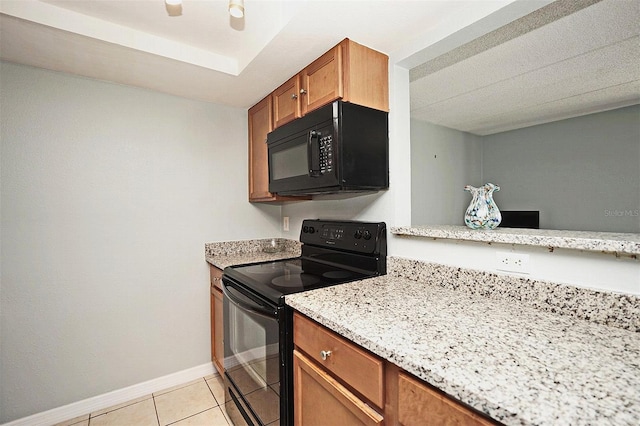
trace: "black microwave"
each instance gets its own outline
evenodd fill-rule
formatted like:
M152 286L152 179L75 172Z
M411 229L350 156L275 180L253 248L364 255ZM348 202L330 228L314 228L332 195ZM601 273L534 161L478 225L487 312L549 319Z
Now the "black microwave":
M388 112L341 101L335 101L272 131L267 135L269 178L269 192L285 195L307 195L349 192L373 192L389 188Z

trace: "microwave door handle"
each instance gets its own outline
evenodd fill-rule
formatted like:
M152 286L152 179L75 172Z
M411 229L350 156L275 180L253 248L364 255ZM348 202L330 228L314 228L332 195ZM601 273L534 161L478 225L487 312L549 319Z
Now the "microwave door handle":
M321 176L320 163L320 145L319 141L320 137L320 132L313 130L309 132L307 151L309 171L309 177L317 177ZM315 142L315 148L314 145L314 140Z

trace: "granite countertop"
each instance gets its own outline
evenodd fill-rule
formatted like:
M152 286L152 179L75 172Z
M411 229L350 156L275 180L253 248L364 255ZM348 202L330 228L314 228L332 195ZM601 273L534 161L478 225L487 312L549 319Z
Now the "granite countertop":
M497 228L493 230L473 230L465 226L449 225L436 225L432 226L417 226L391 227L391 233L399 236L424 237L439 239L449 239L481 242L513 244L559 248L623 254L635 256L640 254L640 234L628 233L595 232L536 229L504 228Z
M508 425L553 425L562 424L635 425L640 417L640 333L538 309L517 301L498 300L425 282L415 281L395 275L386 276L285 296L287 304L331 329L469 405Z
M228 266L265 261L270 261L291 258L300 256L301 247L298 241L276 238L277 252L268 252L264 250L270 246L271 239L246 240L209 243L205 244L205 260L212 265L222 270Z

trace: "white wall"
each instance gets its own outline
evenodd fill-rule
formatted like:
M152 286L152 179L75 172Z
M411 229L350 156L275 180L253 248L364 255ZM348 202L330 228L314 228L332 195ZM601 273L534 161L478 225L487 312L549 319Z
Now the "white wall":
M482 143L480 138L472 134L417 120L411 119L411 189L412 193L411 216L411 223L416 224L445 225L464 225L464 214L472 196L463 189L468 184L478 187L483 184L482 177Z
M629 107L578 117L482 137L483 165L483 180L499 184L502 189L493 196L499 208L505 210L540 210L540 228L640 233L640 104Z
M209 362L210 358L208 269L204 260L204 243L210 241L279 236L280 207L252 205L247 202L247 148L246 111L173 97L158 93L6 63L0 63L1 157L0 423Z
M640 232L640 105L485 136L478 136L417 120L411 120L412 204L412 225L463 224L462 217L472 197L461 189L466 184L477 186L487 182L498 184L502 189L493 195L500 210L540 210L540 227L546 229L580 230L614 232Z

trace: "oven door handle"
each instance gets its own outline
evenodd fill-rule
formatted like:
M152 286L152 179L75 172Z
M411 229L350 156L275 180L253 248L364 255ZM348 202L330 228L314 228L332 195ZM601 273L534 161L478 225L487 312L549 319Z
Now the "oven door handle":
M223 281L222 289L224 294L228 299L232 303L241 309L247 311L272 319L277 317L277 310L269 307L269 306L258 301L244 294L239 290L236 287L233 283Z

